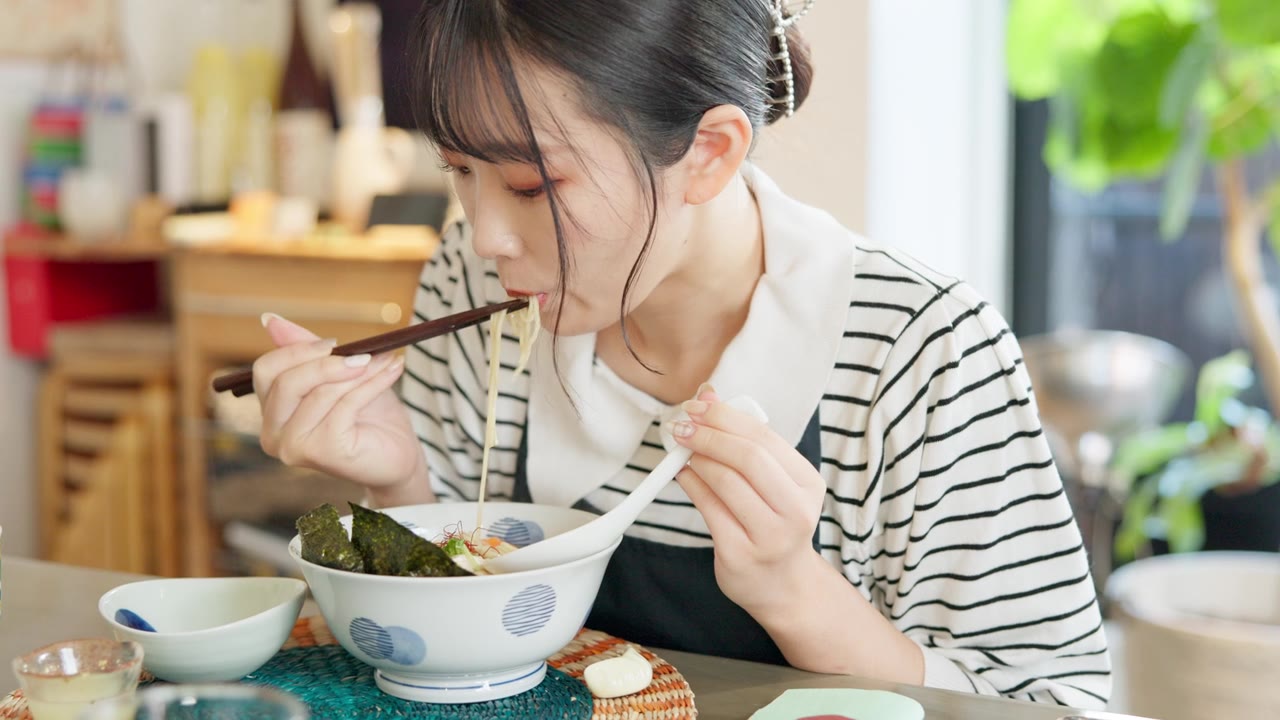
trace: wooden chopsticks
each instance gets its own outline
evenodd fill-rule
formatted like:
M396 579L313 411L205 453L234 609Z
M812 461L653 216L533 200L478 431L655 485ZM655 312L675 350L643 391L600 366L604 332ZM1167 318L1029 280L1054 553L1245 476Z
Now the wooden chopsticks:
M366 354L374 355L391 351L434 337L452 332L478 323L499 311L521 309L530 303L530 298L518 298L504 302L469 310L442 318L409 326L335 347L330 354L338 356L348 356ZM212 386L215 392L231 392L237 398L254 392L252 368L221 375L213 381Z

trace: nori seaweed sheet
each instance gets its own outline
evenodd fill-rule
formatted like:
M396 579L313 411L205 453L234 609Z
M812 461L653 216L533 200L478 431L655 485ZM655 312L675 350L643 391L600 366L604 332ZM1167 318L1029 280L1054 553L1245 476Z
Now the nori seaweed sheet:
M333 505L326 503L308 512L297 520L296 526L300 534L302 558L310 562L335 569L357 572L363 571L365 562L363 558L342 527L337 509Z
M408 529L386 514L365 508L355 503L350 503L353 513L352 542L364 560L364 572L370 574L417 577L437 577L466 576L474 574L458 566L439 546Z

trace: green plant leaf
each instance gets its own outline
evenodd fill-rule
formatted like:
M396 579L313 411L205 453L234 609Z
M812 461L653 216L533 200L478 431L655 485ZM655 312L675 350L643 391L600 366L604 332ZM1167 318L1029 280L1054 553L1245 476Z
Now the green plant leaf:
M1186 118L1201 84L1209 73L1213 57L1213 32L1210 25L1204 23L1196 30L1191 39L1178 55L1169 73L1160 98L1159 119L1161 125L1168 127L1176 126Z
M1147 123L1121 124L1112 116L1102 125L1100 138L1105 159L1110 172L1114 175L1141 178L1153 177L1164 170L1177 147L1178 131L1157 126L1154 121Z
M1227 427L1222 417L1222 405L1229 399L1235 398L1243 391L1253 385L1254 377L1248 353L1243 350L1236 350L1205 363L1197 378L1195 420L1204 426L1209 437L1213 437Z
M1070 92L1065 90L1049 99L1050 121L1043 153L1046 165L1078 189L1086 193L1096 192L1110 183L1111 175L1104 156L1101 142L1097 128L1099 124L1095 113L1090 112L1090 108L1082 106Z
M1011 0L1006 23L1005 51L1010 85L1015 94L1025 99L1040 99L1057 92L1063 85L1063 74L1073 58L1092 54L1101 43L1105 33L1104 18L1091 14L1085 4L1075 0Z
M1105 40L1095 56L1093 68L1093 81L1100 92L1110 117L1116 118L1119 124L1142 127L1158 124L1164 88L1177 60L1196 32L1196 25L1175 22L1162 10L1154 7L1130 12L1115 19L1108 29Z
M1166 498L1160 505L1160 516L1163 521L1166 539L1172 552L1179 553L1198 551L1203 547L1205 535L1203 514L1197 497L1179 495L1171 498Z
M1158 479L1152 478L1140 484L1125 502L1122 520L1113 542L1115 555L1119 561L1126 562L1135 558L1139 549L1146 545L1148 541L1147 526L1157 500Z
M1194 435L1189 432L1189 424L1179 423L1157 428L1133 435L1122 441L1118 447L1112 461L1111 470L1117 477L1125 479L1131 488L1138 479L1154 473L1175 458L1191 450L1196 445Z
M1228 440L1196 454L1172 462L1160 479L1159 491L1162 498L1189 496L1197 499L1209 491L1221 486L1237 482L1242 479L1253 460L1253 449L1230 436Z
M1210 158L1217 161L1254 154L1266 145L1274 129L1275 119L1267 102L1274 102L1280 81L1280 65L1272 53L1250 52L1232 55L1219 75L1203 83L1199 101L1211 119L1211 132L1208 148Z
M1254 47L1280 43L1280 8L1274 0L1215 0L1217 21L1221 27L1224 38L1231 44L1241 47Z
M1208 138L1208 123L1202 115L1194 113L1183 128L1180 145L1166 173L1163 191L1160 224L1161 236L1167 241L1180 237L1185 230L1200 184L1205 158L1205 149Z

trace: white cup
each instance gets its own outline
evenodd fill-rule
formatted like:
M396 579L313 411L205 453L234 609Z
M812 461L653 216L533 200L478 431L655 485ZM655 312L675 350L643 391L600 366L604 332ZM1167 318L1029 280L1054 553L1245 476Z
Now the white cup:
M120 189L110 176L102 172L80 168L65 171L60 183L58 201L58 216L65 230L70 234L82 240L92 241L96 240L119 239L126 226L128 210L127 201Z

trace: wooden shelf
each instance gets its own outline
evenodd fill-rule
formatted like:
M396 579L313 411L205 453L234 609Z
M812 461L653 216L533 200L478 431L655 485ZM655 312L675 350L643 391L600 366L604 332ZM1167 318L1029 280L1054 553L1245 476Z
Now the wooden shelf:
M425 262L431 257L439 243L438 237L432 230L405 236L384 236L379 234L359 235L314 236L298 239L231 240L213 243L199 243L173 246L175 250L198 254L237 255L345 260L392 261L416 260Z
M130 262L143 260L162 259L170 253L170 246L152 241L145 242L131 239L89 242L65 236L31 237L9 235L4 240L5 255L44 258L53 260L84 261Z
M319 235L298 239L238 239L209 243L175 244L160 241L120 240L106 240L91 242L65 236L37 237L10 235L4 238L4 251L6 255L69 261L102 262L125 262L165 259L175 252L325 259L383 261L428 260L438 246L439 237L431 230L409 233L376 231L363 235Z

